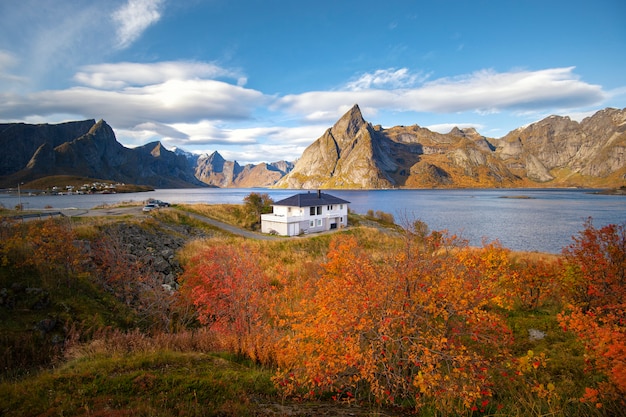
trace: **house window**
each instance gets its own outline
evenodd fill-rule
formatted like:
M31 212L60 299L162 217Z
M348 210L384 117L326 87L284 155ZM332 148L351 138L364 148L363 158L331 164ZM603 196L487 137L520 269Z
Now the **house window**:
M322 208L323 207L319 206L317 208L317 213L319 216L322 212Z
M341 210L343 210L343 204L341 204L340 207Z
M310 227L314 227L315 226L315 222L314 220L310 220Z
M310 207L310 215L313 215L311 216L315 215L316 211L316 208L314 207Z
M317 226L322 226L322 219L317 219Z

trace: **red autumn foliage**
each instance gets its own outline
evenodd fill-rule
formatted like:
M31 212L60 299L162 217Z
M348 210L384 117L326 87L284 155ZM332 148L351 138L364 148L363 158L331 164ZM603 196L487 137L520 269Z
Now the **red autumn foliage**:
M570 292L570 310L561 314L559 319L563 327L577 335L585 346L589 369L603 374L605 379L596 386L588 388L582 400L602 404L603 400L616 401L626 406L626 389L626 225L609 225L599 229L595 228L590 220L585 224L585 228L563 252L566 260L568 284Z
M263 331L266 327L269 308L268 299L271 287L265 273L260 267L252 248L244 246L216 246L204 248L190 261L190 266L181 277L182 290L193 302L197 309L199 321L214 330L223 338L223 343L237 353L249 355L256 360L269 360L263 355L271 350L263 347L268 341L264 336Z

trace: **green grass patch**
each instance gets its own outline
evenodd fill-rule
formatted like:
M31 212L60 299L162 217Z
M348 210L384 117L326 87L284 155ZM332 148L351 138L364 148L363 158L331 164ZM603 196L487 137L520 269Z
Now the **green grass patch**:
M66 339L74 332L81 340L100 328L111 326L122 329L132 327L136 319L134 312L84 275L72 277L70 287L65 282L54 285L45 281L35 272L28 273L27 269L15 271L8 267L0 267L0 274L0 338L0 381L6 378L13 378L28 374L50 364L57 355L61 353Z
M271 379L272 372L259 368L246 366L213 354L160 351L152 353L133 354L119 357L99 357L73 360L56 370L44 372L34 377L17 382L0 384L0 414L5 416L54 415L73 416L87 415L140 416L168 416L175 415L198 416L237 416L254 415L254 401L276 394Z

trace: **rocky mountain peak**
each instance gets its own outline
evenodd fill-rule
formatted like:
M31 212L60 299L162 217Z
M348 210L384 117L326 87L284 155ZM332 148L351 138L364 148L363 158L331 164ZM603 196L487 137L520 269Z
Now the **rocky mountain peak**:
M356 104L339 119L331 129L331 134L338 140L349 138L353 138L363 126L368 124L363 117L358 104Z
M205 167L209 167L215 172L223 172L224 166L226 160L216 151L212 152L214 153L208 154L204 154L199 157L197 164Z

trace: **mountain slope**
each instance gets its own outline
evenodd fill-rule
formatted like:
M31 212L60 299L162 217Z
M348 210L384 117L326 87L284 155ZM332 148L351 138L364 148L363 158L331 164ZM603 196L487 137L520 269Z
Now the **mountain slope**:
M578 123L566 117L551 116L538 122L511 132L500 140L496 152L511 170L526 174L531 180L541 183L550 183L558 185L585 185L585 177L589 183L604 180L611 185L618 185L619 181L625 179L626 171L626 110L604 109Z

